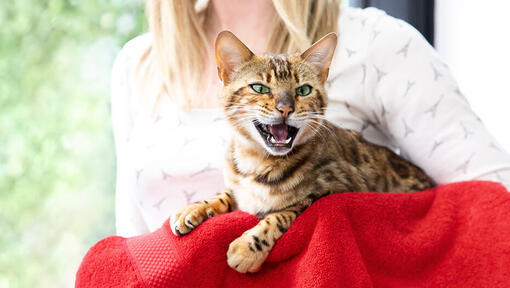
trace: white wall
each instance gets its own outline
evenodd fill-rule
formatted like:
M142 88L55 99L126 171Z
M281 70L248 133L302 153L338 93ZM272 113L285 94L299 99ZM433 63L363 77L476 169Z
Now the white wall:
M510 152L510 1L494 0L436 0L435 45L444 60L449 66L457 80L461 90L470 102L472 107L503 147Z

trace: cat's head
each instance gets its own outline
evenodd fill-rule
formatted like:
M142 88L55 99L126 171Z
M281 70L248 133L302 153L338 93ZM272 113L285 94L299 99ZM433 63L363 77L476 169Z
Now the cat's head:
M216 37L215 52L219 78L223 83L222 98L226 115L236 131L238 136L244 141L253 142L264 147L271 155L286 155L296 146L305 142L317 132L319 127L323 124L327 98L324 86L337 42L336 34L330 33L318 41L303 53L294 55L268 54L255 55L237 38L231 32L223 31Z

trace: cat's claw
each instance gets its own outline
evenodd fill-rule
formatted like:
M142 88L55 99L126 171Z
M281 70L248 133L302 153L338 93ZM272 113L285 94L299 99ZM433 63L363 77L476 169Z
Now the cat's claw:
M195 228L208 218L207 213L207 209L199 204L193 204L182 209L170 218L170 227L173 233L178 236L183 236L191 232Z
M267 257L269 252L267 251L261 251L256 248L251 237L247 235L243 235L232 242L229 247L227 254L227 261L229 266L237 271L241 273L251 272L252 273L257 272L260 270L263 263Z

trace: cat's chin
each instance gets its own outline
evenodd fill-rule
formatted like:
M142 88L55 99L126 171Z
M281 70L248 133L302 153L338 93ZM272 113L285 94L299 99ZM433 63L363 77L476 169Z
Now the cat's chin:
M264 147L271 155L276 156L284 156L288 154L292 149L292 147L270 147L266 146Z

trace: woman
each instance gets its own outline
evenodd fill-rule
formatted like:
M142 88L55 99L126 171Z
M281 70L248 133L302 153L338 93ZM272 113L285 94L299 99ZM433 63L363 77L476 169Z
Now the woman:
M407 24L373 8L364 9L344 8L340 11L335 1L321 0L296 1L276 0L240 1L218 0L203 1L175 0L149 0L146 5L151 33L132 39L120 52L113 69L112 113L118 163L116 202L117 233L122 236L132 236L155 230L177 209L191 202L213 196L223 186L221 168L230 129L224 119L217 96L221 84L217 78L213 49L214 40L218 32L226 29L232 31L256 54L267 51L276 53L301 51L330 31L339 32L339 43L326 85L330 100L326 118L342 127L361 131L368 140L394 149L424 169L438 184L471 179L500 181L510 188L510 156L500 148L468 104L446 66L419 33Z

